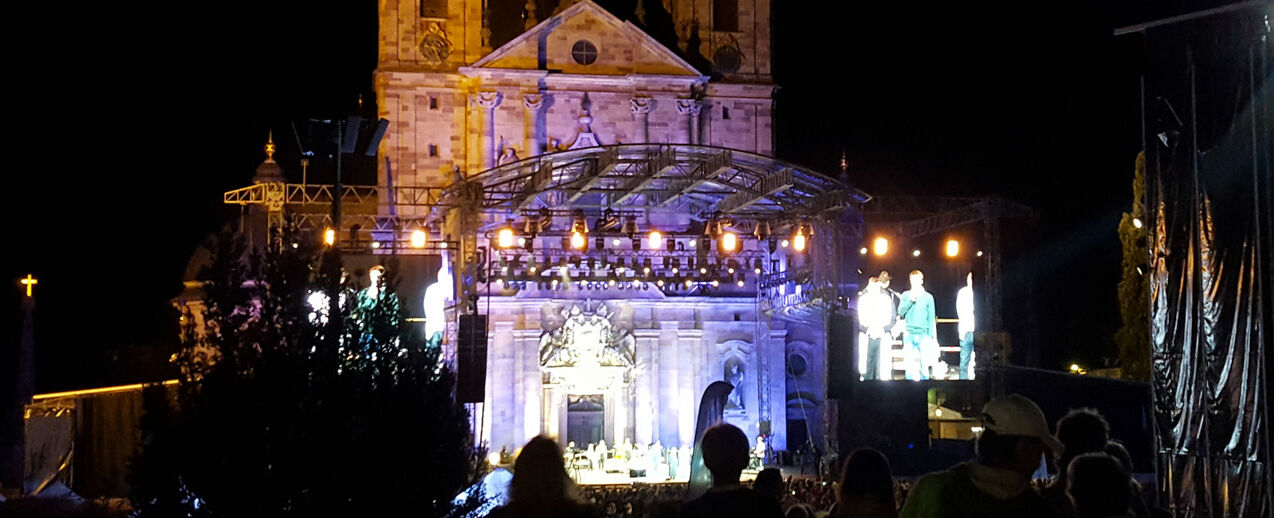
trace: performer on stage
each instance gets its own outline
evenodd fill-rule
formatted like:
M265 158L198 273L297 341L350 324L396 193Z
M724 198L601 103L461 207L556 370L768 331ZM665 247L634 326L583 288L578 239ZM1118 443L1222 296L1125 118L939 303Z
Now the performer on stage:
M966 277L966 286L957 291L956 305L958 320L958 328L960 351L959 378L963 380L970 379L969 365L973 358L973 335L975 327L975 312L973 290L973 275L970 271Z
M881 379L880 359L881 355L881 344L890 338L889 328L893 322L893 303L885 288L881 284L878 277L870 277L868 286L858 301L859 323L860 329L865 335L866 339L864 372L861 373L866 380L874 380Z
M899 316L905 323L906 337L904 343L910 355L914 357L908 360L908 379L914 380L918 379L925 380L929 379L927 355L930 344L926 342L936 340L936 325L934 301L933 296L923 289L924 274L919 270L913 270L908 277L912 288L903 294L902 302L898 310Z

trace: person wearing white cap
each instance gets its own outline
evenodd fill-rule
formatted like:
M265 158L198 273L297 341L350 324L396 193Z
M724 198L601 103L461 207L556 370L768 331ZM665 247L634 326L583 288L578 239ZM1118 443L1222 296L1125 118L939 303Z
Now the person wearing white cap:
M1009 517L1057 517L1059 512L1030 486L1030 482L1045 450L1060 452L1063 445L1050 433L1044 414L1034 402L1020 395L1015 394L992 399L985 404L981 415L983 430L976 443L977 459L957 465L949 470L927 475L919 480L909 493L900 514L901 518L984 516Z

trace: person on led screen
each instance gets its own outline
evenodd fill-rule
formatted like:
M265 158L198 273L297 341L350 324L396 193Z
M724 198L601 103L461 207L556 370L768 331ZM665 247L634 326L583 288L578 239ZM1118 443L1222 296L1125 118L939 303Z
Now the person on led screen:
M975 313L973 287L973 275L970 271L966 277L966 285L957 291L956 304L960 352L959 378L963 380L971 379L970 372L970 364L973 358L973 335L975 328Z
M442 338L446 328L446 309L447 301L451 299L454 286L454 282L446 256L444 256L437 277L437 281L426 288L423 302L425 315L425 334L428 344L435 347L441 344Z
M889 328L893 321L893 303L885 288L881 284L878 277L870 277L868 287L860 298L858 305L860 327L866 337L864 379L869 380L881 379L880 359L882 343L890 338Z
M907 369L907 378L913 380L929 380L927 353L936 336L936 325L934 301L933 296L923 288L924 274L919 270L913 270L909 276L911 289L904 293L898 310L899 318L905 322L905 333L904 346L908 352Z

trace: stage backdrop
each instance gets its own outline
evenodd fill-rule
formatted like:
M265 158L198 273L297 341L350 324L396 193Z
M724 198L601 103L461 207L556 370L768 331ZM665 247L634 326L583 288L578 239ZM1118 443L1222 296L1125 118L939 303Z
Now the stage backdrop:
M1144 78L1144 143L1147 160L1147 214L1150 220L1149 297L1153 379L1158 447L1160 493L1179 516L1269 516L1271 512L1266 360L1271 339L1271 305L1274 301L1271 283L1271 142L1270 34L1258 5L1248 9L1155 28L1143 33L1148 64Z

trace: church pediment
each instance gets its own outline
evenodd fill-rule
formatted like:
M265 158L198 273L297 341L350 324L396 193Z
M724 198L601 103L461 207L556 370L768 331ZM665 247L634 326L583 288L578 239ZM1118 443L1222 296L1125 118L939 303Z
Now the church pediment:
M556 71L569 74L623 76L631 74L697 76L703 75L670 50L631 23L620 20L590 0L581 0L570 8L545 20L472 65L472 69L503 69Z

